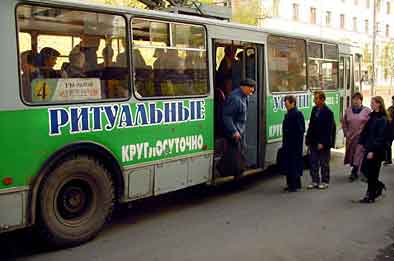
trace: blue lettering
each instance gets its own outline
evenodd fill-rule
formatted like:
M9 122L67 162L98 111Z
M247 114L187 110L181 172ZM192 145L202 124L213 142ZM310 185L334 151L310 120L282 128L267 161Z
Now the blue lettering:
M190 115L189 110L188 108L184 106L184 102L179 102L178 105L178 120L181 121L186 121L188 120Z
M147 125L148 123L147 110L146 112L145 104L137 104L136 121L134 121L138 124L143 125Z
M149 105L150 125L151 124L160 124L162 122L163 118L163 114L162 110L156 107L156 104L153 103Z
M49 134L52 135L61 135L61 128L65 126L69 123L69 117L68 113L66 109L49 109L50 125L50 130Z
M173 103L165 103L164 106L165 122L167 123L172 122L176 122L177 120L176 118L177 114L176 107L176 103L172 102Z
M71 133L82 132L90 131L89 130L89 108L71 108L70 112L71 120Z
M101 115L102 107L92 107L91 110L93 115L92 119L93 123L93 131L98 131L102 130L102 126Z
M121 128L129 128L133 126L133 122L131 110L130 106L127 104L125 104L121 106L121 110L119 122L118 127Z
M115 126L116 125L116 121L119 109L119 106L117 105L114 105L110 106L104 106L105 115L107 119L107 124L105 128L108 131L112 130Z

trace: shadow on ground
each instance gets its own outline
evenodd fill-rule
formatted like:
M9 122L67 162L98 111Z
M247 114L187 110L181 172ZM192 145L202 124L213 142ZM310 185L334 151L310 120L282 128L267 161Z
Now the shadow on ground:
M198 205L208 201L218 200L222 197L226 197L232 194L236 194L253 187L266 180L279 175L271 170L268 170L258 174L244 178L237 183L229 182L216 186L210 186L202 185L189 188L160 196L134 202L131 204L125 204L118 206L115 212L111 223L106 226L101 233L104 234L110 231L112 233L122 229L126 225L132 225L168 212L177 211ZM50 248L44 242L40 240L39 234L33 227L0 235L0 261L10 261L16 259L47 252L56 251L56 249Z

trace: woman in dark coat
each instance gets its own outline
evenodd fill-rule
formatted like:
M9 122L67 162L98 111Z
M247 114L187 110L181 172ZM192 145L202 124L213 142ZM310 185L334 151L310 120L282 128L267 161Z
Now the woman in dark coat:
M287 188L285 188L285 191L294 192L301 188L301 177L303 173L303 144L305 129L305 122L303 114L297 109L296 104L296 98L293 96L285 96L285 105L288 112L285 116L282 127L283 129L283 144L282 148L283 164L283 169L285 170L287 177Z
M385 184L379 181L379 174L382 162L385 158L386 146L387 144L385 135L388 122L387 117L387 112L385 108L384 101L381 96L372 97L371 104L371 109L374 111L370 114L370 118L364 128L360 136L359 144L363 145L365 149L364 159L363 161L362 170L368 178L368 188L366 196L359 201L362 203L371 203L375 202L375 199L381 195L382 191L386 189Z

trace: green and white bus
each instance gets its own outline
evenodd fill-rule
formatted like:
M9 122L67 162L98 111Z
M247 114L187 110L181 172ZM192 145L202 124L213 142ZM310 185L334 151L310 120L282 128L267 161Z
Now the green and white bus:
M338 128L338 146L344 145L339 122L344 109L349 105L351 93L360 87L360 57L356 47L328 39L321 39L293 32L269 31L259 28L197 17L84 3L80 1L40 0L25 1L13 0L1 0L0 5L0 30L3 41L0 51L0 150L0 233L36 225L53 244L59 246L75 245L93 238L109 219L115 205L154 196L200 184L215 184L222 178L215 167L220 157L221 131L215 121L221 93L217 91L220 84L219 67L227 47L237 51L230 77L233 82L246 77L256 80L258 86L255 94L250 98L247 127L247 158L255 167L246 173L257 173L275 163L277 152L281 145L281 124L285 111L283 101L284 95L295 94L307 120L312 106L312 94L314 90L324 90L327 94L327 102L334 112Z

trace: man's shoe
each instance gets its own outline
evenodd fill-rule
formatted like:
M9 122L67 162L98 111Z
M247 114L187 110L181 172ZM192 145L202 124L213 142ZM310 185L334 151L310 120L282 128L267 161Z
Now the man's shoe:
M384 166L391 165L394 163L391 161L385 161L383 164Z
M323 190L328 188L328 184L326 183L323 183L319 184L318 188L322 190Z
M353 182L358 179L358 175L351 174L349 177L349 181L352 182Z
M320 186L316 183L312 183L308 185L307 188L308 189L315 189L319 187Z
M370 203L374 203L376 201L374 199L367 197L362 198L364 199L359 200L359 203L368 203L366 204Z

